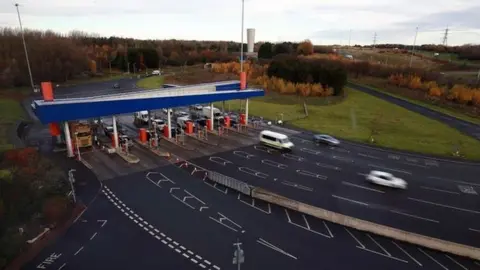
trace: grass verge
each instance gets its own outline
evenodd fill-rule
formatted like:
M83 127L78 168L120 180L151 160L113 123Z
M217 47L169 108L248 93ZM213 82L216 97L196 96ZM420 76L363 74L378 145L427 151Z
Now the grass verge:
M141 79L137 82L137 86L141 88L148 89L150 89L161 88L164 83L164 77L162 76L153 76L149 77Z
M294 126L311 130L315 132L327 133L343 138L361 142L369 142L372 135L376 145L415 152L447 156L451 156L454 151L459 150L461 155L468 159L480 160L480 142L463 134L456 130L436 121L356 90L348 89L348 96L344 101L334 105L324 106L315 102L315 98L308 98L307 101L309 114L309 118L303 118L303 101L293 96L287 96L269 95L264 97L252 99L249 106L251 114L271 119L277 119L280 113L284 114L284 119ZM236 110L240 108L240 100L225 102L226 109Z
M13 99L4 98L0 96L0 152L6 150L13 148L13 145L9 143L9 133L17 121L23 119L25 117L23 108L19 102Z
M480 118L470 116L460 112L450 109L434 105L428 103L413 99L409 98L396 94L391 93L385 90L378 88L371 84L367 83L363 83L360 81L352 80L352 84L353 83L364 86L376 91L401 99L417 105L422 106L441 113L475 124L480 124Z

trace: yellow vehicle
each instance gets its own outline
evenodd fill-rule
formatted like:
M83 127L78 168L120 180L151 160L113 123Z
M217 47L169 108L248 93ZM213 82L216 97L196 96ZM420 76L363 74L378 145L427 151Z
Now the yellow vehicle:
M85 123L73 122L74 123L70 123L70 131L72 139L72 143L76 148L77 146L77 142L79 148L92 147L93 143L92 137L92 130L90 125Z

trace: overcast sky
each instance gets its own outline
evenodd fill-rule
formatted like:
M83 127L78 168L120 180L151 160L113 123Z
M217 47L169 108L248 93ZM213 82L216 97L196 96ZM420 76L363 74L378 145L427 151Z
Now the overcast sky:
M444 30L448 25L451 30L448 39L449 46L470 43L480 43L480 2L472 0L403 0L389 1L367 0L245 0L245 28L256 28L256 41L297 41L309 38L316 44L348 44L351 28L351 44L372 44L375 31L377 35L377 43L395 43L412 44L416 26L420 27L417 43L441 43ZM19 0L23 24L25 28L48 29L66 33L73 29L108 36L112 35L145 39L165 39L230 40L240 41L241 19L241 0L82 0ZM0 26L17 27L18 21L14 4L11 0L0 0Z

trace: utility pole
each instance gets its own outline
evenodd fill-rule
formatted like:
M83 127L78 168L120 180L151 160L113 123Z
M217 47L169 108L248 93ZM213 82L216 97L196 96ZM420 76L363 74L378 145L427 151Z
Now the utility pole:
M375 31L373 41L373 48L374 50L376 45L377 39L377 34Z
M237 270L240 270L241 268L241 264L244 263L245 259L244 252L241 248L242 243L240 243L238 238L237 237L237 242L233 244L236 248L234 252L233 262L234 266L236 263L237 267Z
M240 72L243 72L244 48L243 49L244 39L244 0L242 0L242 9L241 26L241 48L240 65Z
M412 49L409 65L410 69L412 67L412 63L415 49L417 36L418 34L418 27L417 25L416 30L413 44Z
M449 29L447 25L447 28L445 30L442 42L443 46L448 46L447 43L448 43L448 39Z
M33 91L35 91L34 83L33 82L33 78L31 70L29 58L25 40L23 28L19 10L19 5L17 2L15 5L17 12L20 28L23 44L25 54L27 65L28 71L29 73L31 86Z

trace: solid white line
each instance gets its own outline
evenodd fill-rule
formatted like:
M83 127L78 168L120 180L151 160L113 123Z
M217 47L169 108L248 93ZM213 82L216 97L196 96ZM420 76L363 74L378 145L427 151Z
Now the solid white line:
M375 251L360 247L357 246L357 248L379 255L392 259L406 263L407 263L409 262L395 257L385 255L385 254Z
M90 238L91 241L97 234L97 232L95 232Z
M354 239L361 247L365 248L365 247L352 233L345 227L343 228L349 233L352 238L354 238Z
M423 200L418 199L414 198L408 197L408 199L416 201L421 202L428 204L434 205L447 208L454 209L456 210L468 212L476 214L480 214L480 212L478 211L466 209L456 207L447 205L440 204Z
M441 192L453 194L459 195L461 193L446 190L438 189L424 186L420 186L420 188L428 190L436 191Z
M288 219L288 222L291 223L291 220L289 215L287 209L284 209Z
M79 252L81 252L82 251L84 247L83 246L79 248L74 254L75 257Z
M472 231L480 233L480 230L469 228L470 231Z
M372 191L380 193L386 193L383 191L372 188L366 187L361 185L357 185L349 182L343 181L341 182L345 185L346 185L359 188Z
M396 242L392 241L392 243L396 246L409 257L414 261L420 266L421 266L423 265L419 262L412 256L397 244Z
M274 250L278 252L294 259L297 260L298 258L286 252L270 243L261 238L260 237L258 241L257 239L257 243L261 244Z
M356 153L360 156L366 157L370 158L375 159L381 159L381 158L374 156L366 154L360 153Z
M411 173L407 171L396 169L389 168L373 164L368 164L368 166L372 167L386 170L393 171L401 173L403 173L411 175Z
M450 270L449 269L436 260L427 253L420 248L417 249L422 252L422 253L428 257L433 261L435 262L444 269L446 270Z
M457 183L469 185L475 186L479 186L480 188L480 184L478 183L469 182L454 180L438 177L432 176L427 177L429 178L439 180L452 182Z
M448 255L445 255L445 256L459 266L465 270L468 270L468 268L467 268L458 262Z
M391 257L391 254L384 249L383 246L382 246L369 234L367 234L368 237L381 249L383 249L381 250L390 257Z
M330 235L331 238L335 237L334 236L331 231L327 225L325 221L323 221L323 223L327 230Z
M63 269L66 265L66 263L64 263L57 269L59 270Z
M238 230L236 230L236 229L229 226L225 224L224 224L221 222L215 219L210 216L209 217L210 219L218 223L219 224L224 226L230 229L231 230L232 230L236 232L238 232Z
M302 216L306 224L308 229L310 230L311 229L309 224L305 216L305 215L302 214Z
M402 162L402 164L413 166L418 167L425 168L429 168L428 166L417 164L410 163L406 162Z
M437 223L439 223L439 221L431 219L425 218L418 216L414 215L401 212L394 210L389 210L393 213L394 213L410 217L419 219L432 222Z
M332 194L332 197L339 199L344 200L358 204L366 206L368 206L368 204L363 202L356 201L351 199L346 198L335 195Z

